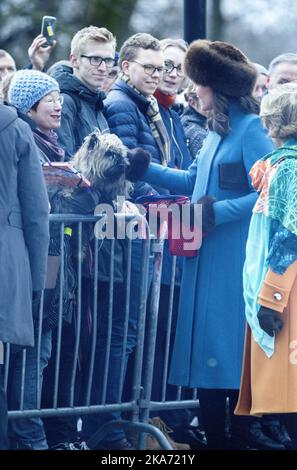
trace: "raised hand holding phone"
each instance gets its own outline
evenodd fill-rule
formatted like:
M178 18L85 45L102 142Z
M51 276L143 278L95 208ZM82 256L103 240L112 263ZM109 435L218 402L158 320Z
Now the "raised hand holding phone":
M42 19L42 23L41 32L42 36L46 38L46 46L53 46L56 38L55 34L56 18L57 17L49 16L44 16Z

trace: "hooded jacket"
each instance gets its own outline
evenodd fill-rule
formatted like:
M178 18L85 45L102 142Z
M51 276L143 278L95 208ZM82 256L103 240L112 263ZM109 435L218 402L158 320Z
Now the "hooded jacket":
M109 128L103 112L104 110L103 100L106 96L102 91L94 92L88 88L78 79L73 75L71 67L63 66L58 66L52 75L57 80L59 84L64 101L62 111L61 127L57 131L59 138L59 143L65 151L65 161L69 160L76 152L81 145L85 137L97 127L102 133L109 132Z

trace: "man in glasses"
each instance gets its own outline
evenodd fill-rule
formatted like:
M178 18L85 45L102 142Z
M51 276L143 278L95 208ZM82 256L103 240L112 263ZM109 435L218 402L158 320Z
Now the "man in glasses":
M150 151L153 161L164 166L175 166L175 160L186 160L188 152L184 141L184 146L174 143L176 135L171 135L170 125L166 130L166 124L162 118L162 114L158 101L154 95L166 76L170 93L174 90L184 77L179 54L177 58L170 56L165 65L161 42L149 34L143 33L138 33L127 39L120 50L119 57L120 76L110 90L105 102L106 108L106 115L111 133L115 133L120 137L124 144L131 148L138 146ZM132 271L132 284L134 287L133 298L130 302L130 310L128 338L129 347L132 352L136 343L137 321L137 297L139 293L136 282L133 283L133 278L138 271L138 280L141 275L139 264L135 260ZM168 194L168 191L163 188L154 188L143 182L135 183L134 197L153 193ZM169 439L174 449L187 450L189 446L173 442ZM157 448L155 443L150 442L149 448ZM110 440L115 439L115 433L109 436ZM188 163L191 158L188 154Z
M128 148L140 146L151 153L153 161L167 165L170 159L170 148L168 135L160 115L157 101L153 95L161 81L164 69L164 58L161 48L160 42L149 34L143 33L138 33L127 39L120 50L119 59L120 75L111 89L105 102L106 108L106 115L111 132L117 134ZM137 185L138 189L143 186Z
M58 81L64 100L62 115L61 127L58 132L60 145L64 148L66 160L72 157L73 155L81 145L85 137L97 127L103 132L109 132L108 125L103 114L103 100L105 96L102 90L103 85L110 71L114 66L115 62L115 53L116 41L114 36L105 28L100 28L93 26L89 26L77 32L73 38L71 44L71 50L70 59L72 68L64 65L57 67L53 74L54 78Z

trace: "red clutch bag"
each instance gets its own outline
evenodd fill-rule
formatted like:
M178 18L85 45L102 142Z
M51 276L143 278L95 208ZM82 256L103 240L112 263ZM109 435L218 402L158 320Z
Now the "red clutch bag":
M167 211L168 229L168 234L169 250L172 256L181 256L192 257L196 256L201 245L202 233L193 233L194 227L188 227L191 229L186 231L186 227L182 224L182 218L180 215L181 208L180 207L176 218L173 211ZM143 196L136 199L136 204L142 204L146 210L148 215L151 210L151 213L158 211L158 217L161 212L161 208L170 208L171 205L175 204L179 206L190 204L190 200L188 196L172 195L151 195L149 196ZM184 237L185 233L188 235L194 234L192 236ZM160 216L160 221L162 224L162 216Z

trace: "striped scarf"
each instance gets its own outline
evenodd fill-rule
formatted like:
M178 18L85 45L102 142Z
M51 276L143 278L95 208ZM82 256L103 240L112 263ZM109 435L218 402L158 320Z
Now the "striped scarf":
M170 142L168 134L159 111L159 107L158 103L156 99L153 95L145 96L133 85L129 77L123 73L120 73L120 78L135 91L140 95L145 97L148 102L149 102L149 106L146 113L148 118L151 131L154 138L159 149L161 157L161 162L163 166L167 166L169 162L170 158Z

